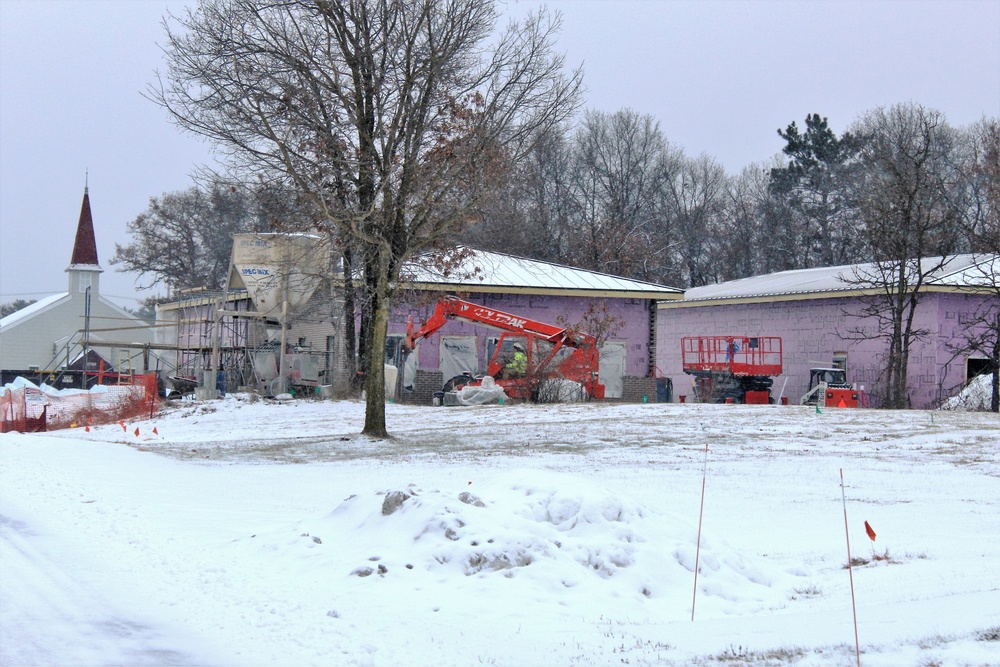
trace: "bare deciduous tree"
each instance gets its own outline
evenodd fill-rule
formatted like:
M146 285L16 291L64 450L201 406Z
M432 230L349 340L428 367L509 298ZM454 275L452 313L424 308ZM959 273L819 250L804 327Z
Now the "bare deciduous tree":
M971 352L981 354L988 360L992 377L991 410L1000 413L1000 123L995 118L979 122L968 129L969 149L963 165L963 172L968 189L967 226L972 247L977 251L975 268L968 272L971 280L995 298L986 301L966 327L964 339L957 352L962 354Z
M564 73L563 59L553 51L559 18L542 11L495 33L498 13L492 0L343 0L203 0L168 30L166 52L170 70L150 92L182 128L209 138L228 157L234 170L280 181L305 196L320 213L319 229L332 241L356 247L360 275L367 400L364 434L386 437L382 353L390 311L399 283L400 270L406 260L444 240L474 214L488 183L509 164L519 162L541 132L562 122L576 110L581 72Z
M11 302L0 304L0 317L5 317L18 311L36 302L36 300L31 300L17 299Z
M573 199L572 234L569 243L575 263L584 268L648 280L657 280L656 270L666 246L659 234L662 217L662 196L665 174L664 164L671 157L671 149L651 116L625 109L611 114L589 111L574 138L570 187Z
M678 168L673 169L667 184L667 213L671 224L674 251L681 274L678 282L689 287L703 286L719 280L718 239L722 229L721 217L727 185L727 176L722 166L712 158L703 154L697 158L681 160Z
M803 228L798 224L797 215L787 197L774 192L773 188L768 187L766 192L762 192L759 201L759 214L758 223L760 227L761 243L759 253L762 267L766 267L765 273L803 268L806 264L806 254L808 247ZM785 167L780 158L774 157L772 165L766 170L769 175L772 169Z
M865 227L865 240L874 262L869 268L856 271L847 282L872 293L860 314L878 322L874 333L855 328L850 331L854 337L883 339L886 343L885 361L880 380L883 406L891 408L908 408L907 375L911 349L914 342L932 333L914 325L917 308L925 293L929 278L947 265L956 243L960 213L951 200L956 185L957 173L954 159L955 135L940 112L911 103L871 111L856 124L854 131L862 140L859 188L860 211Z
M759 165L751 165L743 170L739 176L729 179L724 203L720 217L718 264L719 279L725 281L771 272L769 247L772 240L761 223L768 196L768 172Z
M477 248L562 263L570 263L572 199L569 186L571 153L565 129L559 126L541 134L525 160L496 181L490 191L490 197L484 201L474 224L456 236L457 242Z
M232 235L236 233L268 231L270 227L265 205L256 194L243 187L216 182L204 188L194 186L184 191L168 193L150 199L148 209L126 225L132 242L124 246L116 244L111 264L122 266L119 270L133 272L149 279L140 289L147 289L159 284L171 291L200 287L220 289L227 277L232 249Z
M966 225L969 246L973 252L994 253L1000 252L1000 119L984 119L966 129L964 133L966 150L961 165L963 180L967 190Z

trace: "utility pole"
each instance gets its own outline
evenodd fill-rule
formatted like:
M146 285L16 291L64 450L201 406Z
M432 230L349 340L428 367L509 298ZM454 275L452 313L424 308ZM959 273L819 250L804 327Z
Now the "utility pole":
M83 376L82 389L88 389L87 382L87 372L89 365L89 343L90 327L91 305L91 288L89 285L85 291L85 320L84 335L83 358Z
M223 301L221 297L217 297L214 302L213 322L212 333L212 352L210 368L206 372L205 381L205 385L208 395L212 398L217 397L217 380L220 352L220 327L223 310Z

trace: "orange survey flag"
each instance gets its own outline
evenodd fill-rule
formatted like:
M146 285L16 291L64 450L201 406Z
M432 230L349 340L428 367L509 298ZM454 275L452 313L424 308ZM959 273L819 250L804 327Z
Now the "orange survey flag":
M876 539L876 534L874 530L870 525L868 521L865 521L864 524L866 532L869 538L874 542Z

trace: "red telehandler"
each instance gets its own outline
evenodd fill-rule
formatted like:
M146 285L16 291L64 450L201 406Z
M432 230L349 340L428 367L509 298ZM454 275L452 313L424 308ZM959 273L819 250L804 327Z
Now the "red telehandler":
M598 381L599 355L596 339L591 335L566 328L535 321L449 296L440 298L434 312L419 330L414 333L412 320L408 321L405 345L411 351L418 341L437 332L451 319L459 319L504 330L496 344L494 353L485 373L492 376L510 397L523 399L538 398L539 385L550 379L565 379L581 384L589 397L603 399L606 387ZM466 384L477 385L482 379L469 376L458 376L447 381L444 391L456 390ZM515 346L520 346L523 356L518 364Z

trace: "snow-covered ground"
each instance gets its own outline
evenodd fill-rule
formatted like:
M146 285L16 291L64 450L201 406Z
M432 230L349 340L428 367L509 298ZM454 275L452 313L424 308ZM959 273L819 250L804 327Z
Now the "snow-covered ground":
M856 665L851 585L853 575L862 665L1000 665L1000 420L990 413L848 410L736 405L517 405L444 408L387 405L391 442L360 437L364 405L358 402L268 402L233 395L219 402L183 402L148 421L47 433L0 435L0 660L1 664L490 665ZM697 593L694 578L703 472L706 478ZM847 571L847 534L857 566ZM878 534L874 545L865 534L866 519Z

